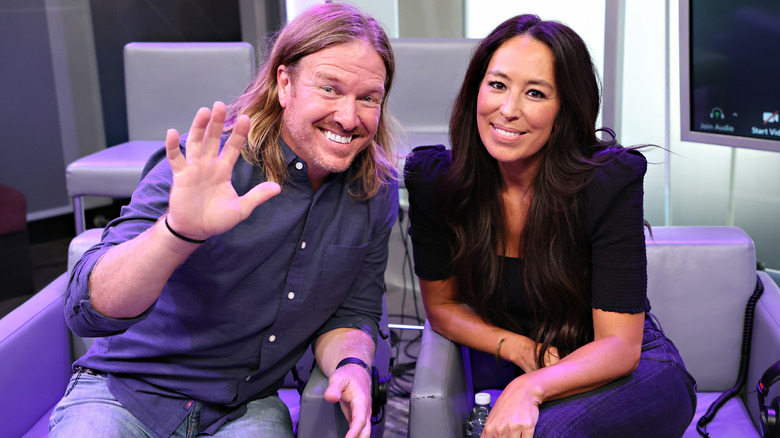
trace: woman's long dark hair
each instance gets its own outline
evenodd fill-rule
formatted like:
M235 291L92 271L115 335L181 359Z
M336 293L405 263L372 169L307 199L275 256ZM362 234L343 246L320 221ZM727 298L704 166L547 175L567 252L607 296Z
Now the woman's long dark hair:
M454 231L453 264L460 297L488 322L527 335L542 345L535 360L542 367L545 352L554 344L561 358L593 339L592 314L588 273L588 249L580 221L579 196L594 166L614 155L597 153L608 149L618 151L613 140L604 143L597 137L595 125L600 103L600 85L586 45L572 29L558 22L544 21L534 15L520 15L505 21L480 43L473 55L454 105L450 123L450 133L453 161L441 182L447 224ZM547 45L553 53L555 77L561 104L552 134L541 152L541 167L533 185L533 197L521 236L524 289L534 323L533 333L525 333L506 306L503 265L498 254L506 247L507 237L501 193L502 181L496 160L490 156L480 138L476 122L477 96L488 65L495 51L507 41L521 35L527 35Z

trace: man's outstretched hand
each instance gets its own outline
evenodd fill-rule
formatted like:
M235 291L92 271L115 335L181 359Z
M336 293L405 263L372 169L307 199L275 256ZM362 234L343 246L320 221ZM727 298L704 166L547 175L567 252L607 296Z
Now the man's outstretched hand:
M220 144L226 113L225 105L221 102L215 102L212 110L201 108L195 116L186 141L186 158L181 152L179 145L179 133L173 129L168 131L166 137L166 155L173 172L173 184L170 195L167 221L170 227L180 234L195 240L202 240L229 230L248 217L255 208L281 191L280 186L274 182L264 182L254 187L243 196L239 197L232 185L231 178L234 165L246 140L250 126L249 118L245 115L240 116L232 132L221 151Z

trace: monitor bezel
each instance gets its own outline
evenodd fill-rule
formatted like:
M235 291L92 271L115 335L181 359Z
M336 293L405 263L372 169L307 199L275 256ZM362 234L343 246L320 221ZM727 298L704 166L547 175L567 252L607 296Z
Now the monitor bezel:
M736 136L696 131L691 129L691 92L690 85L691 81L690 60L690 32L691 28L690 15L690 7L692 0L679 0L680 46L680 126L682 141L760 150L780 152L780 140L771 140L740 136Z

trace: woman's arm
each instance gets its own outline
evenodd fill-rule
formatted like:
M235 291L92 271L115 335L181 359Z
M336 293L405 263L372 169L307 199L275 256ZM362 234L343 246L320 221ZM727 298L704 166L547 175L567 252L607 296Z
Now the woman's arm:
M494 355L500 341L501 345L499 353L501 359L514 363L526 372L537 370L536 359L538 344L529 338L487 323L468 306L457 299L457 287L455 277L440 281L428 281L420 279L420 283L423 301L427 317L433 329L451 341ZM558 361L556 348L550 348L544 361L546 366Z
M593 309L594 341L583 346L553 365L527 373L513 380L504 390L492 410L485 428L486 436L532 436L539 414L539 405L544 402L562 398L595 389L627 375L637 368L640 356L644 323L644 313L633 314L610 312Z

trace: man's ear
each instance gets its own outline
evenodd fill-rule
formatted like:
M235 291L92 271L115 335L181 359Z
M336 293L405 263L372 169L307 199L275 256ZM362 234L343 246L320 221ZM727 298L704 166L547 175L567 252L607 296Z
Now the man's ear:
M285 109L286 107L292 92L292 80L289 69L284 65L280 65L277 69L276 75L277 83L277 92L280 106Z

